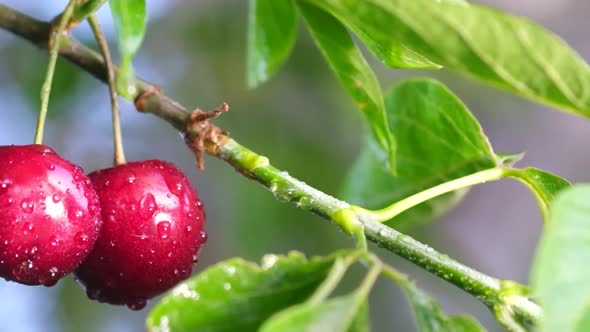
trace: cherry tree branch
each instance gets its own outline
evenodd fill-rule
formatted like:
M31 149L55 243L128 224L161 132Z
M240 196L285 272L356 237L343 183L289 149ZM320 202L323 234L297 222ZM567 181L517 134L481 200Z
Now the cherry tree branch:
M304 183L271 165L268 159L241 145L218 129L214 137L202 136L199 142L203 151L228 163L240 173L261 184L272 192L278 200L293 203L303 209L308 210L329 220L342 227L342 211L351 213L360 224L365 235L368 239L395 254L419 266L474 296L490 308L497 318L509 316L526 325L535 325L542 314L541 308L519 292L515 292L515 288L525 288L515 283L497 279L486 275L462 264L418 241L378 222L368 214L353 211L348 203L328 195ZM156 115L182 132L191 131L191 137L202 135L208 126L188 126L194 114L161 92L159 87L143 80L137 79L138 96L135 101L138 111ZM50 31L50 24L33 18L0 4L0 28L12 32L42 49L47 49ZM100 54L86 47L67 35L61 35L59 54L103 82L108 82L107 68Z

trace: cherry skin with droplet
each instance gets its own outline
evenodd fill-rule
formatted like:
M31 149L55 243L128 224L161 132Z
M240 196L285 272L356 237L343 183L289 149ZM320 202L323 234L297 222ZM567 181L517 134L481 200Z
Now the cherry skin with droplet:
M62 277L72 272L89 253L98 236L101 223L98 199L89 179L81 168L63 159L49 147L42 145L28 145L24 146L0 146L0 276L8 280L30 285L41 285L52 286Z
M195 190L183 173L170 163L157 160L137 161L94 172L89 175L100 200L102 210L103 226L94 248L86 260L75 272L78 282L85 288L89 298L113 304L125 304L132 309L138 310L144 307L147 300L162 293L190 275L192 266L196 261L201 247L207 238L204 228L205 215L201 203Z

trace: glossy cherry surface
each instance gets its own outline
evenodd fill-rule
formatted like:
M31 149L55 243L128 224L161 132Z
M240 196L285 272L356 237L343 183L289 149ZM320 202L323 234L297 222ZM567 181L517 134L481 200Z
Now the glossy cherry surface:
M81 168L65 160L48 147L43 145L28 145L26 146L0 146L0 276L6 279L29 285L54 285L61 277L72 272L88 254L98 236L101 222L98 200L89 179Z
M156 159L138 162L132 162L115 167L94 172L89 175L99 197L102 210L103 226L99 237L93 250L87 259L76 272L77 279L86 289L88 297L99 301L115 304L126 304L133 309L141 309L149 298L159 295L190 275L192 266L196 262L200 248L207 238L203 228L205 216L201 202L194 188L184 174L171 164Z

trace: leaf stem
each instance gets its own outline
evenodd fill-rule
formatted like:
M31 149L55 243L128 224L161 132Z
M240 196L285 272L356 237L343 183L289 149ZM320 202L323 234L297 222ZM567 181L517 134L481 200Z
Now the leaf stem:
M115 80L115 72L107 42L101 30L96 14L93 14L88 17L88 21L97 42L100 48L104 61L106 67L109 92L112 114L113 141L114 147L114 165L120 165L126 163L120 121L120 114L117 91Z
M339 284L348 269L354 262L358 260L359 256L358 252L353 252L352 254L343 258L336 260L332 268L327 277L318 288L314 293L306 302L309 304L316 304L321 302L327 298Z
M383 268L383 263L379 260L375 260L366 276L357 290L358 294L363 298L367 297L374 284L378 277L381 273Z
M403 285L409 281L406 275L405 275L398 271L390 265L384 264L382 270L382 274L391 280L398 284Z
M489 181L501 179L505 176L505 169L497 167L475 173L447 182L441 184L418 193L396 202L385 208L377 210L370 210L356 206L351 206L351 208L357 211L370 216L374 219L380 222L385 222L392 219L401 213L419 204L446 193Z
M61 17L57 30L53 32L53 25L49 35L50 54L45 79L41 89L41 103L34 140L34 144L42 144L45 124L47 115L50 94L58 55L60 47L60 38L65 30L66 25L72 14L75 4L75 0L70 0L67 5Z
M406 235L400 233L386 226L364 213L358 213L358 218L362 224L367 239L411 262L476 297L492 309L503 302L505 295L500 285L500 281L468 267ZM350 208L350 204L328 195L302 182L272 166L267 158L248 149L229 137L223 137L223 145L211 145L215 148L206 150L211 154L230 164L240 173L266 187L281 201L291 201L301 209L308 210L329 220L336 211ZM166 121L179 130L184 130L191 114L186 108L160 92L154 93L160 90L154 85L138 79L137 84L140 93L147 93L150 97L143 98L139 110L156 115ZM0 4L0 28L10 31L41 47L48 47L44 42L50 32L50 26L46 23L42 22ZM64 57L99 79L106 82L105 64L101 56L73 39L67 37L62 40L60 52ZM537 323L542 309L525 297L518 301L511 301L508 313L518 318L529 318L533 324Z

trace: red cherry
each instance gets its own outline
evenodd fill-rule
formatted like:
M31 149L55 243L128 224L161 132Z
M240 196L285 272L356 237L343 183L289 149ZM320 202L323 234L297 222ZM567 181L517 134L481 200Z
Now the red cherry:
M203 230L205 215L196 192L184 174L171 164L157 160L133 162L94 172L89 175L97 193L102 207L103 227L94 248L86 260L75 272L80 284L85 287L89 298L114 304L127 304L131 309L138 310L144 307L147 300L162 293L190 275L192 266L196 261L201 246L205 241L206 234Z
M88 254L98 236L101 223L98 200L90 181L81 168L63 159L47 146L41 145L29 145L25 146L0 146L0 277L23 284L52 286L62 277L72 272Z

